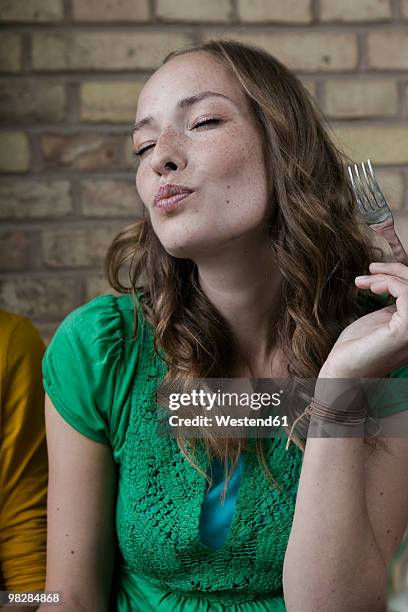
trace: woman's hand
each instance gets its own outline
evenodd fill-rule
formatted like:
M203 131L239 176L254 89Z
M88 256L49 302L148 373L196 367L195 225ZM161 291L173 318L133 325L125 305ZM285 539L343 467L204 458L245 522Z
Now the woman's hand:
M408 266L401 263L370 263L369 270L372 275L356 277L355 284L362 289L368 289L377 294L388 293L396 298L396 303L364 316L355 321L345 328L338 338L321 370L319 375L328 378L382 378L391 371L408 363Z
M405 250L396 233L394 222L394 220L391 216L391 218L386 220L386 221L370 225L370 228L383 237L387 241L390 246L394 256L396 262L402 263L408 266L408 256Z

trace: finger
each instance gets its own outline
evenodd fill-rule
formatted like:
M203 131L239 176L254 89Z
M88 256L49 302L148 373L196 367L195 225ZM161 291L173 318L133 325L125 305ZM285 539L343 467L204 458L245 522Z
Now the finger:
M361 289L369 289L372 293L379 294L386 294L389 296L390 293L388 289L387 285L385 281L374 282L370 283L365 283L364 281L360 281L357 277L355 280L356 285Z
M374 293L388 293L386 281L377 281L379 282L375 282L370 286L370 290Z
M382 262L372 262L369 266L369 271L375 273L379 273L383 272L389 274L402 278L408 281L408 266L402 263L398 262L392 262L388 263Z
M369 275L364 275L355 277L355 280L362 286L370 286L374 282L380 282L389 280L393 279L399 282L408 287L408 279L403 279L399 277L389 274L373 273Z
M400 298L402 302L408 301L408 283L394 276L382 275L375 275L367 277L355 277L355 284L362 288L369 288L374 293L383 293L387 292L396 298ZM408 308L407 310L407 316L408 314Z

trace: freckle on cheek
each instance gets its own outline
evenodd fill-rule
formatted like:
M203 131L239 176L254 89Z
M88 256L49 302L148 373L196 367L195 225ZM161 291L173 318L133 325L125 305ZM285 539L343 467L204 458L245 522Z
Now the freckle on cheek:
M230 185L227 185L227 189L230 189Z
M226 200L226 203L229 204L230 202L230 200Z

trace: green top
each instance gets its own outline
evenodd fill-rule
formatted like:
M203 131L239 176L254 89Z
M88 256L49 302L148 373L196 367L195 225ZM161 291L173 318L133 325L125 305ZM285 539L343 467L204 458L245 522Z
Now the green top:
M56 409L71 426L91 439L111 446L114 459L118 466L118 494L116 512L116 528L118 549L113 594L113 609L123 612L132 610L202 612L210 609L249 612L284 611L282 580L283 561L292 524L303 454L293 443L285 451L286 435L264 440L266 460L281 489L270 485L259 466L253 442L245 452L245 464L233 519L223 545L215 550L199 540L200 515L207 482L188 462L179 450L175 439L159 435L156 430L158 413L155 398L156 387L167 371L164 361L153 351L153 330L145 319L139 306L139 325L136 339L132 339L133 307L130 296L105 295L96 298L68 315L57 330L46 352L43 363L44 386ZM209 472L209 458L200 449L197 462L205 472Z

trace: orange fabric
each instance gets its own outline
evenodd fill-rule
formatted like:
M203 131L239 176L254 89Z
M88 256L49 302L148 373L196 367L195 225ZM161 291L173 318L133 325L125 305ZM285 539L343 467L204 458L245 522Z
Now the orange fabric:
M0 585L3 590L43 590L45 585L46 545L46 501L48 477L48 464L45 433L44 404L44 392L42 384L41 362L45 348L41 337L28 319L18 315L0 311L0 571Z

